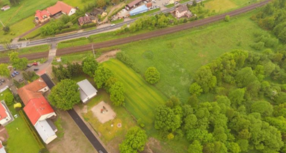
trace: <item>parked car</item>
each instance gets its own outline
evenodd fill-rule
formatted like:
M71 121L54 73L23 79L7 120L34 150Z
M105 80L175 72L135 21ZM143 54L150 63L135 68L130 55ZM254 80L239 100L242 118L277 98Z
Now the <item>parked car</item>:
M39 63L35 62L31 65L36 66L38 66L38 64Z
M20 80L19 78L19 82L22 82L23 81L22 77Z
M29 68L33 65L30 64L28 64L27 67Z
M3 82L4 84L5 80L6 79L1 79L0 82Z
M15 76L12 72L11 77L15 77Z
M35 67L34 71L38 71L40 69L36 68Z
M12 72L17 75L20 73L16 71Z
M111 24L110 26L115 26L115 24Z
M0 83L0 87L2 85L1 81Z

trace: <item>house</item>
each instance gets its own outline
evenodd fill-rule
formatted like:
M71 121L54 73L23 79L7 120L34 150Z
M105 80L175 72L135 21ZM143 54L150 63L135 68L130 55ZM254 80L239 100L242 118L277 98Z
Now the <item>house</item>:
M181 5L177 6L173 12L170 12L175 15L175 17L179 18L184 17L188 17L188 18L192 16L192 13L191 13L186 5Z
M94 16L97 17L97 16L102 14L104 11L104 10L96 8L92 10L89 14L90 16Z
M35 21L38 22L42 23L48 21L50 19L50 15L46 10L42 10L44 11L37 10L35 16Z
M43 80L44 79L40 78L34 81L35 82L30 83L27 85L19 89L18 88L18 93L22 100L25 106L26 105L27 105L29 101L30 100L34 98L38 98L42 97L43 93L49 91L49 87L47 85Z
M6 5L7 6L3 6L1 9L1 11L5 11L10 9L10 6Z
M4 126L0 126L0 141L3 141L1 142L6 141L7 141L7 140L9 136L7 131Z
M5 147L3 145L1 140L0 142L0 153L6 153Z
M86 16L78 18L78 23L81 27L82 26L85 24L91 23L90 17L86 15Z
M61 1L58 1L55 5L47 8L47 10L50 14L50 16L54 16L54 15L62 13L63 14L65 14L69 16L74 15L72 14L76 13L76 9L65 3Z
M132 16L142 13L143 13L148 11L148 7L147 9L146 5L141 5L143 6L140 6L134 9L129 12L131 17Z
M135 0L131 2L127 5L126 6L125 8L128 10L129 10L135 7L143 1L141 0Z
M84 80L83 80L77 83L79 87L80 93L80 97L82 102L85 103L90 99L96 96L97 95L97 91L90 82L86 79Z
M76 13L76 9L61 1L59 1L53 6L49 7L45 10L42 11L38 10L36 11L35 18L35 22L38 23L42 23L50 19L50 17L57 16L55 15L61 14L65 14L69 16L74 15L72 14Z
M11 114L4 101L1 101L0 104L0 124L3 126L7 125L7 124L13 120L13 118Z
M53 127L55 127L52 122L48 121L50 119L56 116L56 114L48 102L43 95L43 94L49 90L49 88L45 82L40 78L29 84L23 87L18 90L18 93L24 104L25 104L24 111L32 124L44 142L47 144L57 138L57 136L55 132L58 131Z

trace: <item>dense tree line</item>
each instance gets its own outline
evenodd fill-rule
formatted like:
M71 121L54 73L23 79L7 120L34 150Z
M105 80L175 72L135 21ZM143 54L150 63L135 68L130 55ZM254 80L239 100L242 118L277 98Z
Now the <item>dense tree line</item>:
M53 65L52 70L55 76L58 80L59 81L66 79L70 79L73 77L71 76L76 76L80 75L83 71L82 69L83 69L81 65L77 63L72 63L74 64L68 63L67 64L65 68L61 63L58 67L54 66Z
M281 41L285 43L286 41L286 19L285 21L286 15L286 1L284 0L273 0L268 4L257 14L252 17L253 20L257 21L258 25L266 29L272 30L273 32Z
M160 132L163 137L168 138L170 133L174 135L174 139L180 139L183 137L190 142L188 152L205 153L229 152L233 153L246 152L262 152L266 153L273 152L286 152L284 145L286 141L285 137L286 133L285 123L286 111L286 86L284 82L285 71L282 63L285 58L286 52L274 52L267 50L261 53L236 50L225 54L211 63L198 69L194 76L194 80L189 89L191 95L188 103L181 103L178 98L172 97L167 101L165 106L158 107L156 111L154 125ZM205 94L210 94L215 96L207 101L201 100L200 97Z

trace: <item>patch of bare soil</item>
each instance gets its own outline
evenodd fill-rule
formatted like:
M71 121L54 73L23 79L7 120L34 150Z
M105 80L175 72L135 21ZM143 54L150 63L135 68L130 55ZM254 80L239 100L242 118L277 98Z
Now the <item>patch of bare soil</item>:
M157 153L157 150L161 150L162 147L161 147L160 143L161 142L156 139L152 137L151 136L148 140L147 144L146 142L145 150L142 152L140 153ZM155 150L151 148L156 148L156 150Z
M115 54L121 50L114 50L112 51L102 53L102 55L96 59L97 61L97 62L101 63L110 59L111 58L113 58L117 55Z
M67 112L63 111L57 111L57 115L61 118L62 122L62 127L64 130L64 135L60 138L58 138L46 146L51 153L97 153L97 152L79 128L72 119Z

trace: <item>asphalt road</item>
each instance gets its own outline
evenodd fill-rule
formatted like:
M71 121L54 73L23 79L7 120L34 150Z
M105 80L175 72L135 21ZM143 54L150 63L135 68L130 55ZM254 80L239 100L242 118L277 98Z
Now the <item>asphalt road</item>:
M218 21L222 20L224 19L226 15L235 16L255 9L262 6L266 5L270 0L265 1L247 6L230 12L218 15L204 19L195 21L188 23L172 27L154 31L143 34L133 36L125 38L118 39L94 44L94 49L95 49L114 46L141 40L147 39L164 35L188 29L205 25ZM91 49L92 44L87 44L89 45L86 45L75 47L60 49L58 49L56 55L59 56L72 53L84 51L88 50L92 50ZM38 53L22 55L21 57L25 57L31 60L32 59L43 58L47 57L47 52L42 52L44 53ZM55 40L62 39L66 39L73 36L74 35L69 35L65 36L52 38L49 38ZM3 63L8 62L9 58L0 58L0 63ZM117 28L127 23L122 23L113 26ZM112 27L104 27L106 28L101 28L101 29L110 28ZM83 33L88 33L92 31L87 31ZM131 20L127 22L130 22L134 20ZM40 41L45 41L43 40L37 40ZM53 42L52 40L49 42Z
M102 146L102 145L97 139L86 125L79 116L74 109L72 109L67 111L72 118L82 131L88 139L93 146L98 152L99 153L107 153L106 149ZM45 74L41 76L43 80L47 83L48 86L51 90L54 86L54 84L47 74Z
M10 49L24 48L27 47L36 46L46 44L50 44L55 42L59 42L68 40L73 39L84 37L88 37L88 36L104 32L105 31L113 30L119 28L124 25L127 24L127 25L134 22L134 21L138 19L134 18L136 19L131 19L131 20L119 23L113 26L111 26L100 28L93 30L76 33L71 34L62 36L53 37L42 39L31 41L22 41L14 44L10 44ZM173 10L174 10L174 6L173 8L169 8L155 13L154 14L164 13L168 13ZM0 45L0 51L4 51L6 50L4 46L3 48L3 45ZM197 2L201 2L203 0L196 0ZM183 4L189 3L192 4L192 2L190 1Z

